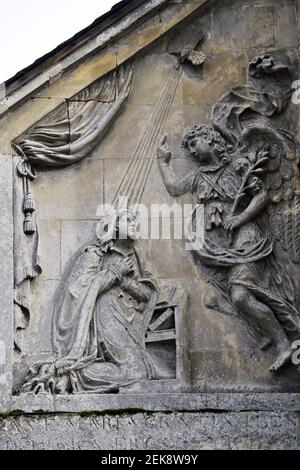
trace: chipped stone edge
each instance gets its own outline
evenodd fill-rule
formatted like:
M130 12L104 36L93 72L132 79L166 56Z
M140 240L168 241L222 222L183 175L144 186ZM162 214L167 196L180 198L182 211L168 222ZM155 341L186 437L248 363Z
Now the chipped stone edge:
M162 394L154 393L147 394L147 398L142 394L115 394L107 395L85 394L74 396L58 396L52 397L48 395L35 396L30 394L14 397L0 408L0 415L20 414L53 413L77 413L82 414L89 413L154 412L208 412L221 412L262 411L300 412L300 393L224 393L202 394L190 393Z

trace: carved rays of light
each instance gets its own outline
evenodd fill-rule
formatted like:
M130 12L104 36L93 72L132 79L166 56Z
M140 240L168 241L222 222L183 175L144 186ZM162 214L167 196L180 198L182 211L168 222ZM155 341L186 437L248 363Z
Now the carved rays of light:
M166 121L168 117L170 110L181 76L182 70L176 70L169 78L164 89L159 101L152 114L147 127L140 140L136 149L124 174L117 190L113 198L112 204L116 205L120 197L126 196L129 205L139 204L142 198L150 173L152 167L155 160L156 153Z

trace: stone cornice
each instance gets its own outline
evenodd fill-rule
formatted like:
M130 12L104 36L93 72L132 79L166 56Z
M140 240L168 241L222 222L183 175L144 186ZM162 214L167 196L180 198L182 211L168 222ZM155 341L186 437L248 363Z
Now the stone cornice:
M48 89L46 93L47 97L54 97L63 100L71 97L82 89L82 85L87 86L95 80L113 69L127 60L145 47L156 40L163 34L170 30L174 25L183 20L209 0L195 0L189 3L181 3L171 2L176 8L174 14L170 13L169 17L156 28L152 28L151 34L145 35L144 40L140 38L136 47L132 46L126 50L124 47L120 48L118 57L112 52L111 47L114 41L132 31L138 25L157 14L165 5L170 3L169 0L148 0L111 26L92 37L88 40L76 50L72 52L61 60L52 64L27 82L7 95L5 99L0 102L0 119L9 111L13 111L17 106L42 90ZM93 56L103 50L104 54L99 59L99 70L98 74L91 73L87 79L76 86L74 82L76 74L71 72L76 67L80 68L80 64L85 63L89 57ZM69 95L63 97L55 91L56 83L63 75L69 82ZM44 107L46 112L51 112L51 106L49 102L49 106ZM113 60L109 59L108 57L104 58L107 54L112 54ZM106 67L100 67L103 62L109 62ZM95 56L90 61L95 63ZM60 103L56 103L55 107Z

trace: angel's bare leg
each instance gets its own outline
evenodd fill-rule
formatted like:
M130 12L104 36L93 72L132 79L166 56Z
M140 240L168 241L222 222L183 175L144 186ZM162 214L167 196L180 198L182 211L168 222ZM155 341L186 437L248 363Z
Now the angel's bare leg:
M272 310L265 304L259 301L246 287L234 285L231 291L231 297L233 305L241 316L251 325L251 319L261 326L274 340L277 350L278 357L274 364L270 368L271 371L277 371L289 363L291 358L290 349L290 342L288 339L286 334L277 320Z

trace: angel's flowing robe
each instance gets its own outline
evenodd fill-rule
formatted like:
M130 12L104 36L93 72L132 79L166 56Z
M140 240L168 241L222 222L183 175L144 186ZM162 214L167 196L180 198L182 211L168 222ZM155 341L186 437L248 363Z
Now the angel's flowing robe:
M157 299L157 290L153 281L144 274L140 256L135 249L121 249L112 242L103 248L98 242L84 248L76 261L69 275L54 314L53 325L53 339L57 369L67 363L66 373L73 392L99 392L112 391L142 379L154 379L155 372L145 347L145 334L153 313ZM121 279L115 264L124 257L130 257L134 260L135 272L133 276Z
M286 288L289 280L282 267L277 266L273 243L263 217L257 217L238 228L231 234L224 229L224 223L231 214L231 210L238 191L241 185L241 179L231 167L230 164L223 163L219 165L202 168L193 172L182 181L185 191L193 194L195 203L204 205L204 243L194 253L197 264L205 266L208 283L222 293L223 299L220 304L227 302L231 305L230 294L232 286L239 285L246 288L261 301L269 306L289 337L293 339L300 339L300 317L289 297L290 289ZM252 321L250 334L256 343L262 347L269 342L268 333L262 329L261 325L257 325ZM239 213L249 204L251 195L240 205ZM193 215L197 218L197 212Z

